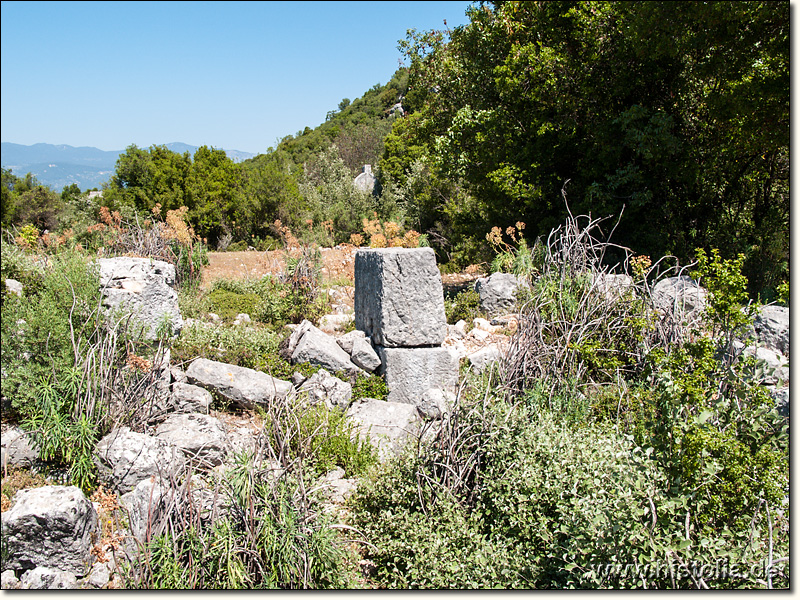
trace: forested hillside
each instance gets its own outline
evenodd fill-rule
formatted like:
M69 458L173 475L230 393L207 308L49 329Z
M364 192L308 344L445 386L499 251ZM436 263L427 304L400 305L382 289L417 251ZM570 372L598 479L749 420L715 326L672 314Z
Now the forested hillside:
M159 147L130 147L121 156L101 202L111 208L148 214L159 203L164 210L188 206L188 221L211 248L270 247L277 234L275 220L324 245L349 241L352 234L362 234L364 217L389 220L424 234L442 262L461 267L490 258L486 236L496 225L503 229L523 221L529 243L562 221L568 211L621 216L614 239L644 255L672 254L688 262L698 248L718 248L728 259L744 253L751 294L771 295L788 276L788 137L789 131L788 4L772 2L706 3L639 3L549 2L545 3L491 3L470 8L470 24L449 31L411 32L400 44L410 67L399 69L386 85L376 85L356 100L343 99L323 124L287 137L264 154L237 165L219 149L202 147L193 156ZM41 228L67 227L56 196L28 182L14 186L14 174L4 173L2 217L4 225L32 223ZM365 163L372 165L379 182L372 196L355 191L350 184Z

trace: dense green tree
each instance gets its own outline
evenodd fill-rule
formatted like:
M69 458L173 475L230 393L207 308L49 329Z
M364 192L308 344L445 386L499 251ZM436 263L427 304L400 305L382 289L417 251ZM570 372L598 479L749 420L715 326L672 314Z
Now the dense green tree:
M276 219L294 229L300 227L304 220L311 217L309 206L299 191L297 169L284 152L269 152L243 164L242 174L245 200L250 208L251 214L251 236L264 237L270 233L272 225Z
M62 189L61 196L62 201L67 202L73 200L77 198L81 195L81 191L79 186L75 183L71 183L70 185L66 186Z
M191 167L191 160L188 152L181 155L170 150L165 146L151 146L147 151L131 144L118 158L115 173L111 178L108 190L104 193L103 201L111 206L127 205L148 214L157 204L161 205L163 211L176 209L187 203L185 183Z
M41 184L31 173L27 173L24 178L16 177L9 168L2 170L2 183L0 187L0 212L2 216L2 225L6 227L12 225L31 224L35 226L41 231L47 230L54 231L58 224L57 216L63 205L62 198L48 187Z
M566 2L485 3L469 9L470 23L449 32L412 33L402 45L412 61L408 106L419 113L399 151L425 146L429 164L446 177L462 182L477 201L469 209L476 229L526 220L533 235L545 232L562 219L564 209L560 191L566 182L572 209L614 215L625 209L615 239L645 253L672 252L685 259L698 246L717 245L728 255L744 250L753 289L774 285L781 275L788 247L788 4L772 2ZM396 169L394 156L386 155L383 163ZM406 125L395 124L399 136Z
M202 146L196 151L186 181L186 204L189 208L189 216L198 233L212 244L216 244L220 237L224 235L241 238L250 218L248 208L242 200L240 169L222 150Z

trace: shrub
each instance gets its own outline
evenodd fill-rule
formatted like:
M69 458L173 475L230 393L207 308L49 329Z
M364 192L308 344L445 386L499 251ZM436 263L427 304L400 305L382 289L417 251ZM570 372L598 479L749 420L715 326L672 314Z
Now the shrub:
M369 441L356 436L354 426L343 411L336 409L331 410L321 404L299 410L300 435L295 438L293 450L296 456L305 456L308 465L315 474L323 475L335 467L344 468L346 477L354 477L364 474L376 461L376 455ZM300 447L304 442L307 447Z
M352 385L352 396L353 402L365 398L370 398L378 400L385 401L389 394L388 386L383 377L373 374L364 375L359 373Z
M256 314L257 307L261 304L262 300L258 295L252 293L244 294L234 292L223 289L217 288L207 294L207 300L209 308L223 319L227 321L233 321L239 313L245 313L251 316Z
M279 336L268 329L261 327L240 328L240 327L204 325L198 323L183 328L172 349L172 362L187 362L199 357L206 358L250 368L259 368L264 357L278 354Z
M698 505L692 500L702 488L676 486L672 476L654 459L654 449L637 447L631 437L617 433L613 426L593 424L568 425L557 412L542 411L537 414L493 396L491 382L486 380L456 410L432 444L423 446L419 454L384 466L358 490L352 505L355 523L372 543L366 556L377 564L377 584L389 587L520 587L531 588L636 587L659 588L755 586L760 575L754 570L737 579L692 572L692 565L713 565L722 560L749 566L772 556L785 557L789 548L785 516L769 518L767 503L740 505L744 519L731 521L731 527L702 527L714 504ZM775 582L784 585L789 579L777 572ZM727 467L735 470L736 460L730 460Z
M86 491L91 490L95 482L95 470L92 455L96 441L115 423L139 426L150 417L159 373L151 366L158 361L142 360L136 353L152 353L151 348L128 330L130 320L126 315L108 314L101 309L99 280L96 271L76 250L66 250L56 255L32 261L37 285L26 285L22 301L5 301L3 308L1 353L3 365L2 394L12 400L12 406L25 429L29 430L42 458L55 465L68 467L70 481ZM132 356L140 360L137 368L131 368ZM163 354L162 348L155 352L159 361Z
M445 310L447 323L454 324L463 319L467 324L470 329L474 319L484 314L480 310L480 295L473 289L460 290L451 300L445 300Z

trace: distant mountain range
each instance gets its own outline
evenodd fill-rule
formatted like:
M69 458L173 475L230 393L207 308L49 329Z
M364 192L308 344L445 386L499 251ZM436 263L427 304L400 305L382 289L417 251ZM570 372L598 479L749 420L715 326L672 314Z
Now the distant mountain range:
M105 151L92 147L78 147L40 143L28 146L6 142L1 142L0 159L3 168L11 169L15 176L21 177L30 172L36 177L38 181L54 190L59 191L74 182L83 190L99 187L113 176L117 159L126 150L114 151ZM188 151L192 156L198 147L179 142L164 144L168 149L181 154ZM225 150L228 157L237 162L252 158L254 154L233 150Z

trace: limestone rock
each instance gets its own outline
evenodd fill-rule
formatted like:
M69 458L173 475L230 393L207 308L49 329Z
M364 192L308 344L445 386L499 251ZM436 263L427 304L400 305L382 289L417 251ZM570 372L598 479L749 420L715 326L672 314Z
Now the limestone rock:
M0 576L0 589L6 590L19 589L21 585L20 580L16 576L15 572L10 569L5 569Z
M345 478L345 471L341 467L337 467L326 474L321 480L321 484L329 501L334 504L343 504L352 494L356 488L356 479L350 478Z
M238 326L243 325L250 324L252 321L251 317L246 313L239 313L234 320L233 323L234 326Z
M491 345L471 354L468 357L472 369L477 372L480 373L493 364L498 363L502 360L502 354L496 345Z
M24 468L31 468L39 459L39 454L32 442L31 435L18 427L10 426L2 435L0 442L1 451L0 460L0 466L4 468L9 465Z
M352 314L329 314L321 317L319 323L320 323L319 328L324 332L330 334L337 332L343 331L353 322L354 318Z
M351 360L349 355L339 346L334 338L323 332L311 324L304 321L298 329L291 335L289 348L293 347L291 340L298 332L302 332L292 351L291 358L292 363L308 363L320 366L333 372L346 371L356 371L360 370Z
M356 338L353 343L351 354L351 361L357 366L368 372L373 372L381 366L381 361L378 355L373 348L369 338Z
M486 277L478 279L475 283L475 291L480 295L480 310L491 316L508 312L514 310L516 305L516 294L520 287L527 285L525 281L512 274L498 272Z
M426 391L431 388L454 391L458 383L458 358L445 347L423 348L386 348L378 346L377 351L382 363L381 369L389 389L388 401L392 402L412 404L418 404Z
M652 291L652 299L657 308L670 313L674 315L682 321L690 323L697 321L701 318L707 304L707 291L689 277L684 276L666 278L656 283Z
M154 476L141 481L130 491L120 496L120 504L128 514L128 525L132 535L140 541L146 541L148 529L148 523L155 523L163 514L168 504L174 495L174 490L162 479Z
M8 552L8 558L4 560L4 568L23 570L45 567L66 571L76 576L84 576L89 570L92 560L92 538L97 526L98 518L94 506L76 486L45 486L20 491L15 494L13 507L2 514L2 527L5 545Z
M789 308L771 305L762 307L754 320L754 327L757 340L762 344L771 350L779 352L789 358L790 332L790 325Z
M760 361L764 361L766 368L766 372L764 377L762 383L766 385L774 385L789 382L790 374L788 361L783 355L768 348L759 346L748 346L744 351L744 355L755 355L756 359Z
M89 574L83 581L84 585L90 586L93 588L102 588L108 584L112 576L114 568L114 562L112 557L106 562L95 562Z
M210 392L201 387L187 383L175 382L172 386L172 404L174 412L185 413L200 413L207 414L213 402L213 398Z
M136 257L97 258L101 287L104 297L104 305L111 310L120 309L132 313L143 327L146 338L156 341L158 330L164 321L169 321L173 335L177 335L183 327L183 322L178 305L178 294L171 286L175 285L176 276L175 267L167 262Z
M451 392L446 392L437 388L432 388L425 391L417 408L420 415L424 420L440 420L445 414L449 414L455 402L456 396Z
M784 387L770 390L770 395L775 401L777 410L780 415L788 418L790 415L790 389L788 385Z
M355 310L356 328L365 332L377 346L392 347L439 346L443 341L447 330L441 277L436 265L435 254L431 248L405 249L401 248L359 249L355 257Z
M186 373L180 368L176 366L170 367L170 372L171 378L173 382L182 383L186 383L187 381Z
M15 294L20 297L22 296L23 292L23 284L16 280L9 278L5 279L6 288L7 292Z
M189 414L176 414L172 415L156 429L155 437L164 440L182 450L193 462L212 467L222 463L229 449L229 442L225 429L219 420L209 415L194 413Z
M630 290L633 289L634 283L633 279L629 275L623 274L600 273L595 276L594 285L596 290L605 295L606 299L611 300L617 300Z
M343 381L332 375L324 369L320 369L306 381L302 385L298 391L302 393L304 392L308 394L309 400L312 404L323 403L328 407L337 406L345 409L350 403L352 396L352 386L348 383Z
M349 355L353 353L353 345L357 339L365 339L366 335L363 331L356 329L343 335L336 339L337 344Z
M20 582L20 589L44 590L63 589L69 590L78 589L77 577L73 573L56 568L41 567L37 567L33 569L25 572L22 576Z
M95 449L94 461L97 466L100 479L114 489L122 493L130 491L141 481L153 476L168 477L179 472L185 464L185 457L179 449L165 441L142 433L133 432L127 427L121 427L113 431L100 440Z
M369 440L376 449L380 460L386 460L395 455L399 455L408 438L418 435L420 430L421 419L415 406L408 404L381 401L373 399L364 399L352 404L346 413L355 423L358 431L358 435Z
M216 393L246 409L251 409L257 405L266 406L276 398L285 398L293 389L292 384L272 377L265 373L247 368L215 361L203 358L198 358L193 361L186 372L189 383L199 386Z

